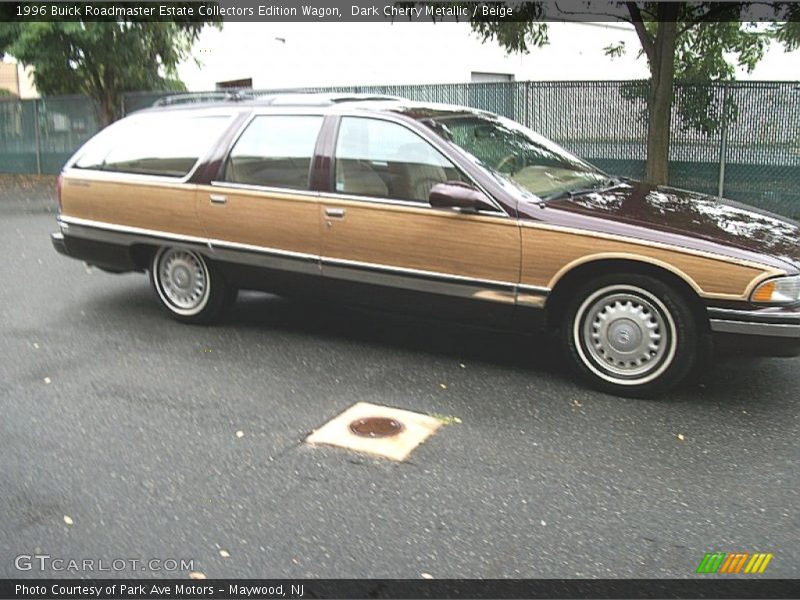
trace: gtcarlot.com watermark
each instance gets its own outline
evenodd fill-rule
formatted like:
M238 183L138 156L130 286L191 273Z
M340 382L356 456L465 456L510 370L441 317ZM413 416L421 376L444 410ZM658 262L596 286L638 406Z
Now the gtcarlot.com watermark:
M20 571L86 573L84 572L111 572L134 571L161 572L194 571L194 560L190 559L166 558L167 559L155 558L144 559L140 558L116 558L112 559L100 558L66 558L54 556L47 554L20 554L15 557L14 564L15 568Z

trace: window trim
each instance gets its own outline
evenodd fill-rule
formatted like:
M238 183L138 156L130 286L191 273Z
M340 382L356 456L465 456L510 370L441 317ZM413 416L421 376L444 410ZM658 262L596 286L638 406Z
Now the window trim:
M241 124L229 144L220 162L219 168L209 183L213 186L226 187L233 187L238 189L258 191L276 191L284 193L310 194L318 197L319 193L311 189L315 161L319 142L325 127L325 114L318 112L273 112L253 111ZM261 117L317 117L321 119L320 127L311 154L305 189L301 189L277 186L270 186L229 181L223 180L224 173L232 152L245 132L255 119Z
M322 195L336 199L354 201L363 201L375 204L381 204L419 208L439 212L444 209L433 207L425 202L387 198L365 195L355 195L336 191L336 165L337 157L336 150L340 134L342 119L347 118L352 118L385 121L399 125L414 134L426 142L451 163L468 182L485 194L495 208L494 211L479 211L474 214L495 217L499 216L511 218L509 214L487 189L480 184L447 152L443 151L431 138L427 132L410 127L405 120L394 115L382 113L369 113L355 114L351 112L338 114L331 143L330 152L331 166L330 173L329 190Z

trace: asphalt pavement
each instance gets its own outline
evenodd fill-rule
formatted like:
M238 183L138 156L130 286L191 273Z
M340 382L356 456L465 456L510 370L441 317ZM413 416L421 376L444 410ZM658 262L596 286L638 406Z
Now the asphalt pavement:
M0 179L0 550L0 577L91 576L91 572L20 569L19 555L95 561L172 559L192 562L174 572L126 568L96 575L188 576L190 569L212 577L468 577L692 577L705 552L773 552L765 577L800 577L800 359L733 359L715 364L700 380L656 400L623 399L591 391L572 379L546 340L473 330L252 293L243 294L227 321L215 327L184 326L169 319L160 309L143 274L109 275L57 254L49 243L55 215L50 182ZM359 400L453 418L402 464L303 443L308 433Z

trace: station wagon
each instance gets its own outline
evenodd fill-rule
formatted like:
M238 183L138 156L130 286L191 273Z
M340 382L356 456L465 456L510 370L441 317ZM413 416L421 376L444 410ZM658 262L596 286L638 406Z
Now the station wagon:
M622 395L646 395L665 390L685 378L714 343L778 357L800 354L800 230L797 223L746 206L697 193L613 177L521 125L497 115L465 107L416 103L397 98L344 95L274 95L243 101L156 107L132 114L101 131L68 161L58 180L59 213L52 241L57 251L111 272L148 271L158 301L173 318L189 323L210 323L221 316L242 288L288 295L312 293L350 304L365 304L522 332L543 332L556 340L577 374L603 390Z

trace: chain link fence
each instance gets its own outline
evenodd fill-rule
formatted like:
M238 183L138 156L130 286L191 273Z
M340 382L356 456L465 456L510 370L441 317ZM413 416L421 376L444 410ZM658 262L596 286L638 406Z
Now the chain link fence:
M670 156L670 184L738 200L796 218L800 217L800 84L796 82L734 82L701 86L677 85L675 95ZM417 85L357 86L269 90L264 93L291 92L321 92L364 93L397 96L419 101L466 105L501 114L524 124L612 174L640 179L644 173L647 129L646 120L645 81L596 82L517 82ZM21 173L56 173L73 151L99 129L98 108L87 98L74 96L22 101L0 98L0 172ZM150 106L170 92L142 92L126 94L123 107L125 114ZM208 99L208 94L188 95L183 101Z

